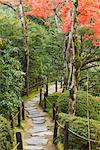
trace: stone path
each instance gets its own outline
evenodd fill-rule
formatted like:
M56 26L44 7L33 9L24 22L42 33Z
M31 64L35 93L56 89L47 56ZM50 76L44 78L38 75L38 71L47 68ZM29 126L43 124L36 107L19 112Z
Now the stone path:
M53 134L51 130L50 129L52 125L52 123L51 123L49 118L48 117L47 113L44 113L42 109L40 108L38 104L39 104L39 95L38 95L30 101L25 104L25 107L27 118L29 121L30 126L29 127L27 132L26 133L25 141L26 145L25 147L24 145L24 150L48 150L46 149L51 150L56 150L55 146L53 145L51 139L52 141L52 136ZM54 85L49 88L49 94L52 94L55 90L55 85ZM58 90L60 87L60 85L58 85Z

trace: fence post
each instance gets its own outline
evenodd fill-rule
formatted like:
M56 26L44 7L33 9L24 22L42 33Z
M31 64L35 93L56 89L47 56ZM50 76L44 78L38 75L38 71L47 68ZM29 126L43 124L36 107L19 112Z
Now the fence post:
M14 128L14 123L13 114L12 112L10 116L11 128Z
M18 127L21 127L21 118L20 107L18 107Z
M25 113L24 102L22 102L22 119L25 120Z
M69 122L65 122L64 131L64 150L68 150L68 139L69 131L68 130L69 126Z
M61 78L61 89L63 85L62 80Z
M97 135L96 139L98 142L96 144L96 149L99 150L100 146L100 141L99 143L100 135L100 131L97 131L97 133L96 137Z
M55 120L55 103L53 103L52 108L52 119Z
M36 89L38 92L38 79L36 79Z
M46 104L46 93L44 93L44 112L46 112L47 105Z
M55 83L55 91L57 92L58 91L57 86L57 80Z
M48 83L46 83L46 96L48 96Z
M42 88L40 88L40 99L39 106L41 104L42 96Z
M58 126L58 121L57 123L58 119L58 106L56 106L56 112L55 117L54 130L53 141L54 145L56 142L55 142L57 138Z
M42 89L44 86L44 82L42 78Z
M16 132L16 138L17 144L20 144L17 146L17 150L23 150L23 145L21 132Z

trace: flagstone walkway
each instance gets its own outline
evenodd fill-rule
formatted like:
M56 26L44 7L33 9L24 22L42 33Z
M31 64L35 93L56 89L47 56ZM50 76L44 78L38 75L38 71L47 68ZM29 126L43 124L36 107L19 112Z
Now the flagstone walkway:
M24 150L56 150L56 147L52 144L52 140L53 132L50 130L52 126L52 121L51 123L49 116L48 118L48 114L43 112L43 111L39 106L39 95L38 95L30 101L28 101L25 105L25 109L27 113L26 112L27 118L27 120L29 125L28 129L25 134L25 142L26 144L24 146ZM49 88L49 94L52 94L55 90L55 85L54 85ZM59 90L60 86L58 83L58 88Z

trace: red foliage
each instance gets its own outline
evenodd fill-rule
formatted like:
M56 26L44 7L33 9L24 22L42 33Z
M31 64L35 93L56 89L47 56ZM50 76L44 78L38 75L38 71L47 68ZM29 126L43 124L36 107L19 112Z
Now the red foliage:
M67 1L69 2L65 2L62 0L30 0L26 1L24 0L24 4L29 5L30 5L30 11L25 13L27 14L25 15L32 15L36 17L47 19L49 17L53 15L55 15L55 11L60 17L61 15L62 21L62 28L64 33L70 31L71 25L72 8L73 4L71 0ZM77 18L79 26L81 25L84 26L84 25L90 27L88 28L92 28L94 30L94 34L93 39L94 37L93 45L95 40L96 42L96 39L100 39L100 32L99 28L100 24L100 0L78 0L78 10L77 8L78 14ZM98 43L94 45L99 45ZM88 38L90 38L89 36Z

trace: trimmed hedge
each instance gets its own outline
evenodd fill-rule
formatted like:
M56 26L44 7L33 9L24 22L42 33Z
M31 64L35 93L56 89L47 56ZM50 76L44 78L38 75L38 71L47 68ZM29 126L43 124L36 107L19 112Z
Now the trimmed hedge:
M71 116L64 113L60 113L59 116L60 123L64 126L64 123L68 121L69 123L69 128L76 133L84 137L88 138L88 120L84 118L81 117ZM88 143L87 141L76 136L69 132L69 149L74 150L88 150ZM97 135L97 133L99 137L97 138L100 139L100 122L90 119L90 125L91 135L91 139L96 140ZM91 142L92 148L93 150L97 149L95 148L98 147L98 143L95 143ZM62 138L63 132L61 128L60 131L60 139L62 143Z
M13 134L11 130L9 122L4 118L5 117L0 116L0 150L11 150L12 149L13 139Z
M78 91L77 93L76 108L76 116L85 117L87 117L87 93L84 91ZM100 122L100 102L96 101L96 98L93 96L89 94L88 96L89 104L89 109L88 107L90 115L90 119L99 120ZM64 93L60 95L62 96L59 96L58 100L59 110L64 113L68 113L68 99L69 95L67 91Z

